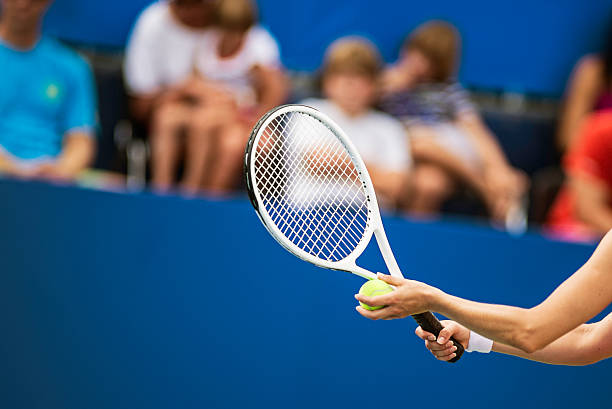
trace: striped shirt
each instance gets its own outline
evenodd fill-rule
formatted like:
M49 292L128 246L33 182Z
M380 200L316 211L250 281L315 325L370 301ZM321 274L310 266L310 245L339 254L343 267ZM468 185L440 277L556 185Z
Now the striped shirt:
M432 125L434 124L454 122L462 113L472 113L477 110L471 101L467 92L458 82L447 83L422 84L407 90L398 91L382 97L380 104L380 108L398 119L407 125L411 123L418 122Z

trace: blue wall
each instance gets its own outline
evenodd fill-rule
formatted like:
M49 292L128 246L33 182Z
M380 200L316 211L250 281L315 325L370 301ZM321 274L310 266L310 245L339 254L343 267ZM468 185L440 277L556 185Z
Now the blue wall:
M455 23L464 37L464 59L461 74L461 81L471 87L558 96L563 92L564 86L573 64L584 54L598 50L607 32L606 28L612 17L612 0L583 1L579 0L518 0L510 2L494 2L482 0L442 0L435 2L392 0L357 2L349 0L312 0L304 2L271 0L259 0L262 18L281 43L285 65L294 70L315 70L320 63L325 47L338 36L357 33L368 36L378 43L386 59L392 62L404 36L419 23L432 18L446 19ZM76 0L56 0L47 20L47 31L68 40L103 45L122 46L137 14L150 0L87 2Z
M346 273L321 270L288 254L269 237L246 201L214 202L96 192L0 180L0 363L0 407L37 409L160 408L366 408L385 407L500 409L611 407L612 399L609 382L612 360L585 368L553 367L499 355L468 354L455 366L435 361L413 334L413 321L371 322L355 313L353 295L363 280ZM533 234L517 239L489 229L447 223L419 224L388 217L386 225L391 242L406 275L432 283L461 296L484 301L530 306L538 302L588 258L593 247L555 243ZM376 253L362 256L361 266L381 267Z

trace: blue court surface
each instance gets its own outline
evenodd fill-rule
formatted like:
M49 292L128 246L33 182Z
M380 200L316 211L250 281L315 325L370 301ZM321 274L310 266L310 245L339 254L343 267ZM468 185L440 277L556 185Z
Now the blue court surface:
M411 319L388 322L371 322L356 314L353 295L364 280L349 274L319 269L288 254L268 235L246 199L227 201L189 200L145 194L122 194L0 180L0 329L0 408L270 408L608 408L612 406L610 382L612 359L587 367L553 367L500 355L467 354L454 366L434 360L414 334L415 324ZM518 238L484 227L467 226L457 222L417 223L397 218L385 218L388 237L406 276L428 282L456 295L480 301L534 306L587 259L594 247L557 243L532 233ZM362 267L383 269L376 253L370 251L359 260Z

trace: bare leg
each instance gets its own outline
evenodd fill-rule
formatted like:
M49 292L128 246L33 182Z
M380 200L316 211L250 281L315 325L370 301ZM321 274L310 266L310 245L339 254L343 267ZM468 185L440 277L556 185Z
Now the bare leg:
M153 129L151 142L152 148L152 183L155 189L163 191L168 190L174 182L176 167L180 146L179 134L185 125L188 114L188 108L178 103L170 103L159 108L154 114L152 128Z
M448 172L436 165L429 163L423 163L416 166L412 175L412 196L408 207L410 211L418 215L427 216L437 213L443 203L454 191L454 183Z
M218 138L217 149L217 159L215 163L211 168L209 183L207 187L211 192L218 194L226 193L235 188L239 177L241 167L243 160L245 147L248 137L248 130L242 124L233 124L221 128Z
M192 195L197 193L201 189L205 174L207 163L210 162L214 142L215 124L208 112L199 110L187 135L186 143L185 164L185 169L183 179L181 185L185 193Z
M411 140L412 153L416 161L422 161L434 164L445 170L451 175L464 182L482 196L486 198L486 188L481 173L474 168L469 166L461 159L427 136L422 137L416 137ZM422 133L426 128L420 127Z
M218 166L222 165L223 160L222 154L225 147L219 142L222 131L235 121L236 113L234 109L225 105L213 105L209 103L197 108L190 120L190 129L186 156L185 175L182 184L183 189L190 194L194 194L201 190L214 190L210 185Z

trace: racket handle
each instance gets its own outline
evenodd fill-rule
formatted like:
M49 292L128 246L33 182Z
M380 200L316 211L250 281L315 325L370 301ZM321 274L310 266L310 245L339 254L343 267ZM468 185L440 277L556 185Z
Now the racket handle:
M418 314L412 316L422 329L433 334L437 337L443 328L443 327L439 320L430 312ZM461 357L464 352L464 347L453 337L451 337L451 340L457 348L455 357L447 362L454 363L458 361Z

